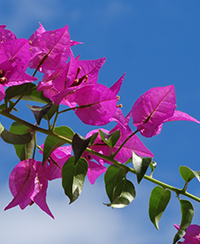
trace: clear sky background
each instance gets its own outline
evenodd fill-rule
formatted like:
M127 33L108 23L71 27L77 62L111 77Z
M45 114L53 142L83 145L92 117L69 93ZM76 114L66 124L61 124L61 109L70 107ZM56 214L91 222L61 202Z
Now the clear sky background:
M47 0L22 0L18 1L10 0L5 1L1 0L0 24L4 24L20 38L28 38L38 27L40 21L47 31L63 27L67 24L69 28L71 39L85 43L72 48L75 55L81 55L81 59L94 59L106 57L106 61L100 72L98 82L109 87L126 72L125 78L120 93L120 101L123 105L122 110L125 116L131 109L133 104L138 97L151 88L158 86L175 85L177 109L183 111L200 120L200 0L174 0L125 0L77 1ZM54 221L36 206L27 207L23 212L19 207L3 212L4 208L12 199L8 186L8 180L10 172L18 162L13 146L0 141L1 154L0 187L0 243L8 244L45 243L52 244L56 243L85 244L135 243L140 244L170 244L176 232L173 223L180 224L181 217L179 203L174 193L168 206L160 221L160 228L158 232L148 218L148 202L151 191L155 185L144 180L138 186L134 175L130 175L130 179L135 183L136 191L136 199L127 207L123 209L111 209L102 204L108 202L104 187L103 177L99 178L93 186L86 180L83 190L78 200L73 205L68 205L69 201L62 190L60 179L49 183L47 202L55 217ZM186 165L194 170L200 170L200 161L199 157L200 145L200 124L185 122L173 122L164 124L161 134L149 139L140 137L145 145L155 154L155 160L158 164L153 177L182 189L184 183L179 174L179 165ZM95 128L83 124L72 114L61 116L58 125L63 124L69 126L75 131L84 136L91 130ZM189 186L188 191L200 197L200 184L195 178ZM195 209L193 224L199 224L200 207L198 203L192 202ZM34 123L33 116L29 110L23 105L23 116ZM1 116L0 121L8 129L10 123ZM43 136L39 135L39 141L43 144ZM115 125L112 124L105 128L111 128Z

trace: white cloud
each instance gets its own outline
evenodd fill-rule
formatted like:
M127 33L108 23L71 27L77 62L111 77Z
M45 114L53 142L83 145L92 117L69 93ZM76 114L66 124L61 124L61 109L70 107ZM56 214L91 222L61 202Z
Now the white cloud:
M121 223L120 216L111 210L101 206L100 200L97 205L99 198L97 193L95 194L95 198L90 196L91 200L87 201L85 198L81 199L81 198L75 203L69 206L67 198L63 196L63 192L60 186L60 182L58 181L51 185L51 191L48 198L49 205L52 211L55 216L55 220L53 220L39 209L37 206L28 207L26 210L22 211L17 207L13 209L3 212L2 210L11 199L8 193L6 193L8 189L1 190L1 199L0 214L1 222L0 226L1 232L0 239L0 243L13 243L17 244L30 243L28 244L37 243L63 243L68 240L72 243L78 243L81 238L81 243L112 243L112 237L115 231L119 232L120 224L114 228L113 223ZM87 189L86 190L85 194L88 194ZM106 218L106 224L104 221ZM103 235L101 234L103 229ZM98 186L96 190L98 191Z
M8 9L8 13L6 13L6 11L1 14L1 17L3 21L3 23L7 25L9 29L14 30L15 33L19 33L20 34L25 30L35 23L46 21L51 21L59 16L60 9L62 9L62 8L58 3L56 0L21 0L20 2L12 0L8 0L7 3Z
M93 18L100 21L102 23L100 24L104 24L108 25L109 23L121 18L122 18L126 15L131 14L133 14L133 10L131 5L130 7L126 2L122 1L110 0L112 1L107 1L106 4L96 8L94 7L91 12L92 18Z
M44 243L53 244L57 243L84 244L91 244L130 243L130 242L143 244L152 243L156 244L161 243L161 238L163 244L168 244L173 235L173 227L166 224L163 225L163 229L160 233L156 231L148 219L146 206L148 206L147 196L149 193L149 189L140 189L139 202L132 203L130 207L123 209L112 209L105 206L101 202L108 202L103 189L103 184L96 184L92 186L87 182L80 197L75 203L68 205L68 200L64 195L60 185L60 180L51 183L47 198L50 208L55 216L55 220L52 219L43 212L36 206L28 207L23 211L16 207L4 212L3 209L12 199L8 192L8 187L2 186L0 192L1 196L0 209L0 228L1 232L0 239L0 243L7 244L13 243L18 244L27 244Z

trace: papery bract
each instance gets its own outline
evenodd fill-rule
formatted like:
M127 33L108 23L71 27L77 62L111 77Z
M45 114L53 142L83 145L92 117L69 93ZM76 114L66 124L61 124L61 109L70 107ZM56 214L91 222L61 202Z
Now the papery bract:
M125 163L128 159L132 157L132 151L143 157L154 157L154 155L148 150L137 136L138 135L133 135L125 144L120 150L115 157L115 160L119 161L121 163ZM108 134L112 133L117 130L120 130L120 137L118 141L116 143L113 149L112 149L114 154L115 153L121 145L129 136L133 134L133 133L128 125L128 124L130 117L130 113L123 119L125 120L125 124L123 126L119 123L110 131L100 128L102 129L99 129ZM110 147L103 142L99 134L92 145L92 149L97 152L108 156L110 155L111 151ZM99 164L108 163L110 164L110 162L100 158L94 155L90 155L90 157L101 163ZM86 135L86 139L87 138L89 137L100 130L97 129L90 132Z
M5 96L4 87L14 86L19 85L25 83L27 83L38 80L35 77L31 76L24 72L20 66L16 65L13 67L11 63L8 61L3 62L5 63L0 63L0 70L2 70L6 73L5 74L3 78L0 78L0 85L1 89L0 102ZM3 81L1 80L4 79Z
M91 84L95 84L97 83L98 75L100 69L105 61L105 58L101 58L96 60L84 60L80 61L76 59L74 60L73 54L72 56L71 54L71 59L69 63L69 69L66 77L62 77L64 78L64 84L63 81L56 82L56 80L52 82L52 89L56 91L57 95L55 95L52 99L56 104L60 104L60 103L68 105L72 107L75 106L74 101L73 103L74 97L74 95L75 91L86 85ZM69 85L66 85L66 81L67 83Z
M30 50L29 41L21 38L22 39L16 39L7 41L2 44L1 45L1 50L3 47L6 58L13 66L17 65L21 67L24 72L27 68L29 63L30 57Z
M175 110L173 116L165 120L164 122L177 121L184 121L182 120L186 121L190 121L193 122L200 123L200 122L191 116L186 113L185 113L181 111Z
M185 240L181 243L184 244L199 244L200 242L200 226L198 225L192 225L188 226L188 227L186 231L186 233L183 237ZM178 225L174 225L177 230L179 230L179 226Z
M94 184L97 178L107 170L107 168L100 163L92 161L92 160L87 159L88 165L88 169L87 176L91 184Z
M40 37L42 33L46 32L45 28L43 27L41 23L39 23L39 28L29 37L29 41L32 43L36 38Z
M2 43L8 40L10 40L17 39L15 34L9 30L5 29L6 25L0 25L0 43Z
M45 212L53 218L54 218L46 202L46 193L48 185L48 180L46 177L45 171L43 166L41 162L36 161L34 166L37 173L34 181L34 190L31 196L30 197L31 200L35 203Z
M105 86L100 84L95 84L97 85L88 85L83 87L76 91L74 99L74 101L81 107L76 109L76 114L83 123L91 125L104 125L108 123L109 123L110 118L114 115L116 110L117 100L116 96L110 89Z
M25 39L10 39L7 41L3 42L0 46L0 68L1 74L0 78L1 94L0 98L1 100L4 98L5 94L3 91L3 87L18 85L29 82L35 81L38 79L34 77L29 75L24 71L27 69L29 62L30 57L29 42Z
M9 180L9 185L11 192L14 197L13 199L8 205L5 209L6 210L15 206L19 205L21 209L23 209L30 204L34 202L44 211L53 218L54 218L47 205L46 200L46 192L48 184L48 181L46 177L44 167L42 167L42 162L37 161L33 159L28 159L30 160L24 160L19 163L13 170L11 173Z
M48 73L56 69L56 67L61 66L59 65L64 65L68 58L70 53L70 46L71 46L69 33L68 31L68 27L66 24L66 26L60 29L49 31L44 31L40 25L40 28L30 37L31 43L31 59L29 65L30 68L35 68L36 70L39 66L39 71L44 73Z
M23 160L16 166L15 167L12 171L9 178L9 185L11 192L14 197L13 199L5 209L6 210L21 204L22 203L26 200L29 199L34 190L34 180L36 176L36 173L33 167L35 160Z
M45 163L43 167L45 168L45 174L48 180L53 180L58 178L62 178L62 170L63 166L68 159L73 155L71 155L72 147L70 146L62 146L64 147L60 147L56 149L55 149L51 155L51 157L48 162Z
M132 108L132 113L133 123L144 137L150 137L156 135L160 133L163 123L168 121L179 120L187 120L197 122L199 123L199 121L184 113L185 115L179 113L181 112L175 112L175 106L176 99L175 94L175 90L173 85L163 87L156 87L151 89L138 98L134 104Z
M110 89L113 93L117 95L119 92L124 79L125 73L117 80L118 81L114 83L110 88Z

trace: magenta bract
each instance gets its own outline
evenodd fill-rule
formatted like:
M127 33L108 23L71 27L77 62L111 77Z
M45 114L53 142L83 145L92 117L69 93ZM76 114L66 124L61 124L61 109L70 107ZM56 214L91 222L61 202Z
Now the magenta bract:
M68 27L66 24L66 26L60 29L49 31L44 31L44 30L41 25L39 28L30 38L31 44L30 42L31 50L31 59L29 65L30 68L35 68L36 70L39 66L39 71L44 73L48 73L56 69L56 68L65 64L70 54L70 46L71 46L69 33L68 31Z
M151 89L138 98L134 104L132 108L132 113L133 123L144 137L151 137L160 133L163 123L168 121L181 120L186 120L193 121L199 123L199 121L186 114L182 112L175 111L176 103L175 90L173 85L163 87L156 87Z
M184 244L200 244L200 226L198 225L192 225L188 226L188 227L186 231L186 233L183 237L185 240L181 243ZM179 225L174 225L177 230L179 230Z
M46 202L46 193L48 182L46 176L44 167L42 167L42 162L39 162L33 159L28 159L30 160L24 160L19 163L13 170L10 175L9 181L9 185L11 192L14 197L12 201L9 203L5 209L6 210L15 206L19 205L21 209L23 209L27 206L33 203L35 203L44 211L53 218L54 218Z
M109 123L110 118L115 114L117 102L117 98L115 94L108 88L106 86L99 84L95 84L97 85L88 85L83 87L76 91L75 95L74 100L80 107L76 109L76 114L83 123L91 125L104 125L108 123Z

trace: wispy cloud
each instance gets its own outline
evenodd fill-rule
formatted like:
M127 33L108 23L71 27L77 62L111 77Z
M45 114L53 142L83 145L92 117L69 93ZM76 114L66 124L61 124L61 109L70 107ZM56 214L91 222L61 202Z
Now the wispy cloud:
M8 187L1 187L0 218L1 219L0 226L1 233L0 238L0 243L8 244L12 243L19 244L27 244L44 243L53 244L57 243L86 244L93 244L128 243L131 239L135 243L145 244L152 243L150 240L157 244L160 243L160 235L156 235L154 228L146 228L148 221L146 211L147 202L145 201L148 189L143 189L143 197L136 204L134 209L134 204L128 209L112 209L103 205L102 201L107 202L102 188L102 184L96 184L92 186L87 182L79 199L71 205L68 205L68 200L64 195L60 185L60 180L51 182L48 194L48 202L51 209L57 219L53 220L39 209L38 207L33 205L22 211L17 207L4 212L3 209L12 198L8 193ZM162 241L162 243L167 244L170 236L174 236L170 227L160 233L167 241Z
M7 3L5 11L3 11L0 18L3 23L7 25L9 29L16 31L14 32L20 34L36 22L51 21L57 18L58 18L61 7L56 0L26 0L22 0L19 2L12 0L8 0Z

